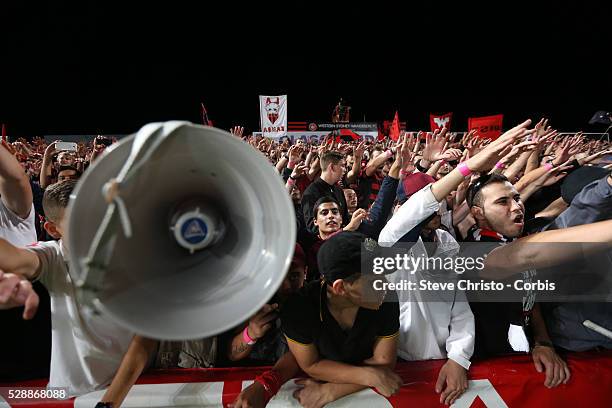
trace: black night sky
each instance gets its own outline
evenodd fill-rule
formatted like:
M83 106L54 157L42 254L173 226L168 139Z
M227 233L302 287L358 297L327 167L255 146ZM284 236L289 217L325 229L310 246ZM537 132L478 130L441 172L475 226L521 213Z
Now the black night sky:
M258 123L258 94L288 94L289 120L329 120L332 108L341 96L353 107L353 120L390 121L396 108L411 129L428 127L428 112L455 112L454 130L463 130L470 115L506 113L505 127L527 117L549 116L557 129L599 131L606 128L586 124L595 110L612 110L612 77L608 66L612 49L609 11L602 4L582 2L507 2L478 6L463 2L427 2L414 7L413 2L324 2L318 1L282 2L166 2L127 7L127 0L115 6L106 1L46 2L3 1L0 6L0 121L8 125L10 137L49 134L131 133L147 122L175 119L200 121L199 102L204 101L215 124L223 128L243 123L251 132Z

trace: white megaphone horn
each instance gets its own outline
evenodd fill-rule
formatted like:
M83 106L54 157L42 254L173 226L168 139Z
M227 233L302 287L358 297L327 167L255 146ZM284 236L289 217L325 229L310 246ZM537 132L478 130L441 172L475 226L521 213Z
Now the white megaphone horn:
M218 129L174 121L146 125L135 135L130 136L111 146L85 173L77 185L69 205L68 245L72 276L81 302L137 333L154 339L183 340L213 336L244 322L267 302L279 288L290 264L296 237L293 205L278 174L262 154L231 134Z

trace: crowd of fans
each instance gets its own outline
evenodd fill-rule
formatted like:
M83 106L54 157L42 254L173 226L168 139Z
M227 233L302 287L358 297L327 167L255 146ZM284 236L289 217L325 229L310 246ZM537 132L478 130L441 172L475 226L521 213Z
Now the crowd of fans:
M72 293L66 255L64 210L79 177L113 140L100 137L77 144L75 151L59 150L56 143L46 145L42 139L4 143L0 150L0 309L0 317L6 343L2 350L2 374L7 380L50 375L50 387L67 387L72 396L106 388L100 407L118 407L143 370L149 368L246 366L271 366L237 397L233 407L264 407L286 381L302 376L294 396L303 407L318 407L370 386L386 397L395 394L403 384L393 370L397 361L446 359L433 392L440 394L440 403L451 404L466 391L471 361L514 352L530 352L547 388L570 382L572 373L562 357L564 352L612 347L612 340L581 326L586 317L612 328L612 311L608 303L538 303L535 292L518 302L476 302L457 288L450 299L431 300L419 297L419 292L372 291L372 277L361 273L362 245L394 246L409 243L412 255L426 258L440 254L467 255L461 242L483 242L477 249L487 255L482 278L502 279L550 267L586 256L612 255L612 145L606 140L589 140L581 134L561 135L542 120L535 124L528 120L491 141L470 132L458 134L446 131L402 133L398 139L368 142L331 135L322 140L274 140L245 134L241 126L229 131L257 150L275 166L294 205L298 235L293 260L281 288L265 306L244 323L216 337L196 341L168 342L136 336L119 327L100 326L100 316L84 315ZM596 242L606 244L593 250L533 252L529 244L542 242ZM398 270L384 277L386 281L418 280L425 272Z

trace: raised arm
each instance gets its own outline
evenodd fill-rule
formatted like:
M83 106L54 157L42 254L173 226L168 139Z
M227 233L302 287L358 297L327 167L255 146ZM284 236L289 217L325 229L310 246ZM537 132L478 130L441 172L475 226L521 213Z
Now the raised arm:
M22 219L26 219L29 215L32 209L33 197L31 187L26 173L17 160L4 146L0 145L0 198L7 208Z
M612 220L607 220L590 224L542 232L528 236L493 250L487 257L484 264L484 269L479 273L484 277L494 279L503 279L529 269L546 268L564 264L593 254L612 249ZM560 245L548 245L546 250L542 250L544 243L556 243ZM572 243L577 245L567 245Z

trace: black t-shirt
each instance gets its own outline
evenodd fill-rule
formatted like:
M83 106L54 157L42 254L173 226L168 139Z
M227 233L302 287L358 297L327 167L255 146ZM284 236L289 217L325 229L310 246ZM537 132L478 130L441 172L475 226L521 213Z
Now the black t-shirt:
M305 189L301 202L304 219L308 231L313 234L318 234L318 229L314 224L314 205L318 199L326 195L332 197L339 203L344 225L346 225L350 222L350 218L348 214L347 205L342 189L336 185L330 185L319 177Z
M492 302L482 301L475 292L468 292L467 296L475 321L475 343L473 357L479 359L514 352L508 341L508 329L510 324L522 326L528 336L530 335L529 317L533 304L523 304L516 302ZM506 244L509 240L500 234L473 226L468 232L465 242L480 242L479 246L463 247L460 256L467 258L477 258L489 253L498 247ZM471 276L477 282L480 276ZM497 278L496 281L506 282Z
M373 348L377 338L390 338L399 335L399 306L395 292L389 292L385 301L378 310L359 309L352 328L346 331L341 328L328 309L327 304L326 287L324 283L315 281L308 284L285 304L281 312L282 330L289 341L307 345L312 344L316 345L320 358L352 364L359 364L373 356Z

